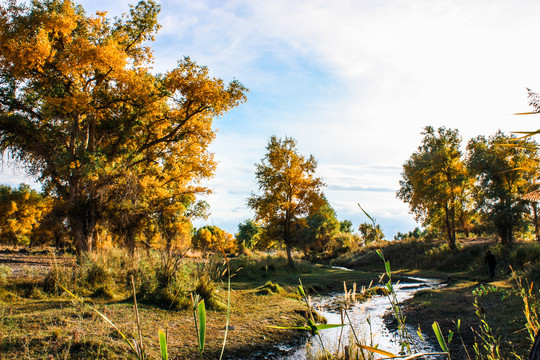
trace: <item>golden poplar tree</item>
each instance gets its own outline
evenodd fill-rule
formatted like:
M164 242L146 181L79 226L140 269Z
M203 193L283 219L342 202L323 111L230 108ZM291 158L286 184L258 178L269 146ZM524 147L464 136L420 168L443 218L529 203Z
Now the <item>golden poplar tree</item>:
M215 164L207 148L215 135L211 127L213 119L245 100L246 89L236 80L228 84L210 76L207 68L199 66L187 57L179 61L177 67L163 74L152 73L152 51L149 45L158 29L157 18L160 8L153 0L141 1L126 14L111 21L103 11L89 16L81 6L67 0L34 0L29 6L12 1L0 6L0 151L7 152L43 182L46 189L62 200L56 203L56 212L65 214L78 253L92 250L96 225L100 222L134 237L139 230L139 219L156 219L165 214L184 215L195 202L195 196L208 190L198 185L201 180L212 176Z
M286 247L289 266L293 267L294 263L291 252L297 231L298 221L324 204L322 189L325 185L320 178L315 176L317 162L312 155L307 158L299 154L296 145L296 141L292 138L287 137L283 140L272 136L267 147L267 153L257 166L256 177L261 195L252 194L248 199L248 205L255 211L257 220L261 221L265 229L264 234L284 243Z
M0 243L4 244L19 245L29 245L32 235L42 219L51 210L51 199L45 197L25 184L21 184L17 189L4 185L0 185Z

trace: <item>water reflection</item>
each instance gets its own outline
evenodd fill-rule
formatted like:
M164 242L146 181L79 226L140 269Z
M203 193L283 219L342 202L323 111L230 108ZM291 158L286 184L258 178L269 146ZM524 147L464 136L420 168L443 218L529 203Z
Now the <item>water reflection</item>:
M350 318L358 337L369 345L370 339L382 349L398 354L400 350L399 336L397 331L388 329L383 319L384 315L390 311L390 302L386 296L374 296L369 301L353 306L349 311ZM437 288L445 285L439 280L410 277L411 282L400 282L394 286L399 303L410 298L419 290ZM328 323L335 324L341 323L341 316L335 305L336 300L343 299L344 293L328 296L313 297L313 304L328 321ZM342 328L329 329L321 331L321 336L325 347L332 352L336 350L339 344L341 348L348 343L351 332L350 325ZM287 355L279 358L285 360L298 360L311 359L310 355L321 351L320 342L316 337L310 337L306 344L295 348ZM421 352L432 352L439 351L429 343L420 339L416 333L416 329L410 329L413 340ZM376 356L377 359L384 356ZM339 341L341 333L341 343Z

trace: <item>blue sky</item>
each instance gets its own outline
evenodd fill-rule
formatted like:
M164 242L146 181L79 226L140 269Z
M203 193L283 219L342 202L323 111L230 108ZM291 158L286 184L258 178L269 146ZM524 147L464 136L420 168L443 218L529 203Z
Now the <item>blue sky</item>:
M351 219L356 227L367 220L356 204L360 204L380 222L388 239L398 231L411 231L416 225L405 204L394 197L399 185L401 166L420 145L422 128L427 125L459 128L465 142L476 135L489 135L500 129L507 131L538 128L536 116L518 117L512 113L528 110L526 88L540 91L540 49L537 44L540 33L540 2L507 0L469 1L411 0L407 1L327 0L267 0L199 1L169 0L159 2L162 6L159 22L163 26L154 43L156 71L163 72L174 67L178 59L188 55L199 64L208 66L212 74L227 81L237 79L250 89L248 101L214 122L219 134L211 147L219 164L215 177L207 184L214 192L207 199L211 206L211 217L205 223L213 223L232 233L236 233L238 223L253 216L246 204L246 198L257 189L254 175L255 165L263 156L270 135L295 137L301 153L314 155L319 163L318 172L327 184L326 195L341 219ZM90 12L106 9L112 17L128 11L128 1L85 1L80 2ZM0 182L14 185L22 180L22 172L5 166L0 173Z

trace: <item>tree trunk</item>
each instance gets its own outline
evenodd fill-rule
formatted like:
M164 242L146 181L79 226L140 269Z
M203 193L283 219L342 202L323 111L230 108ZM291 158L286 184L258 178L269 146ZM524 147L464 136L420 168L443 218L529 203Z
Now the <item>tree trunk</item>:
M76 218L70 220L73 240L75 247L77 258L84 254L92 251L93 235L93 231L89 232L87 231L87 227L83 219Z
M288 262L288 266L292 268L295 268L295 264L292 257L291 250L291 246L290 241L286 240L285 242L286 246L287 256Z
M445 210L445 216L448 241L450 248L453 252L456 250L455 239L455 220L453 214L453 213L446 205Z
M535 231L536 241L540 241L540 226L538 216L538 210L537 203L535 202L533 202L533 206L534 224Z
M92 252L93 248L94 233L98 218L95 201L90 200L89 202L79 207L79 209L75 209L68 215L74 244L75 246L76 253L78 257L88 252Z
M512 247L513 241L513 229L512 225L508 225L503 231L501 235L501 240L503 245L509 249Z
M292 249L290 235L290 222L288 214L287 213L286 218L284 233L284 240L286 247L287 254L288 264L289 267L294 268L295 264L293 260L291 252L292 252Z
M135 253L136 244L135 239L135 230L134 226L130 226L126 229L125 236L126 236L125 241L126 247L127 247L130 254L130 255L134 255Z

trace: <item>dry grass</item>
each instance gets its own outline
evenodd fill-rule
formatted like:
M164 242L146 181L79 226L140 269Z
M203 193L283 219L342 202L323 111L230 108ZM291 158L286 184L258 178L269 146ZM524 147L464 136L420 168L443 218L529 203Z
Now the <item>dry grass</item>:
M129 355L127 346L116 332L98 316L93 312L77 305L66 298L57 298L38 300L21 299L7 303L0 303L0 351L2 359L94 359L125 358ZM286 332L270 329L268 325L287 325L303 323L304 319L301 315L304 305L297 300L279 295L260 296L244 291L231 294L233 304L226 354L228 358L249 358L252 352L264 350L275 343L288 342L302 336L293 332ZM185 359L198 357L196 338L191 311L170 311L144 305L139 308L144 343L151 358L157 358L159 349L157 331L167 327L169 336L169 352L174 358ZM136 324L132 304L128 303L98 303L94 305L114 322L120 329L131 337L136 336ZM207 345L205 354L212 359L220 351L224 333L225 312L208 311Z
M37 276L29 271L28 276L9 279L8 283L0 287L0 359L124 359L129 357L128 347L119 335L94 312L71 301L70 296L44 292L43 287L43 275ZM251 268L241 268L233 279L231 301L231 318L225 354L228 359L265 359L269 352L279 352L273 345L300 341L306 335L300 332L271 329L269 325L288 326L303 325L305 321L305 307L294 292L300 277L314 293L342 288L343 282L365 284L376 278L376 274L348 271L304 263L293 270L281 265L282 258L270 259L266 255L249 262ZM144 343L151 358L158 358L158 330L167 328L171 358L185 359L198 358L197 341L191 309L175 311L145 303L139 309ZM100 287L100 281L75 281L68 276L75 292L83 296L115 323L121 331L136 338L136 322L130 295L122 290L121 276L114 270L112 275L94 271L110 264L124 264L114 256L110 260L101 259L96 269L90 264L82 265L83 274L93 274L99 279L103 278L115 292L115 301L107 301L102 297L88 297ZM206 358L216 358L221 350L226 320L226 312L210 310L207 314L207 331L205 353ZM260 292L256 288L272 280L279 291ZM227 295L222 282L217 281L215 289L217 297L225 299ZM185 265L190 269L199 267L203 260L195 258L193 266Z

